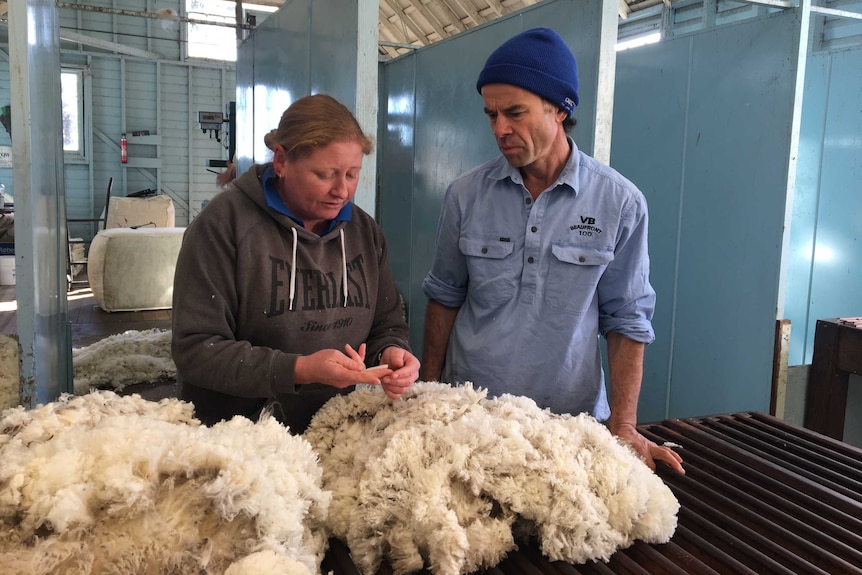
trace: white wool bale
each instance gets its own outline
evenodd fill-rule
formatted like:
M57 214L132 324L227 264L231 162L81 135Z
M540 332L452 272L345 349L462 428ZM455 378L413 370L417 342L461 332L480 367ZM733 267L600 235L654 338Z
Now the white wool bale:
M14 574L86 575L92 573L134 574L147 572L220 574L248 555L269 552L257 559L284 557L280 564L292 574L316 573L328 540L322 526L331 495L321 489L321 471L310 445L267 416L257 423L238 417L207 429L192 417L192 405L172 398L152 403L136 395L121 397L106 391L79 396L65 395L55 402L27 411L20 407L4 412L0 425L0 566ZM306 571L291 567L295 562L305 567Z
M176 378L176 367L171 354L171 330L151 329L142 331L130 330L104 338L88 346L72 350L75 394L84 394L95 388L109 387L118 391L129 385L140 383L153 382Z
M0 410L20 405L20 384L18 350L18 340L14 337L0 334Z
M436 575L456 575L495 565L516 546L516 538L536 537L545 556L574 563L609 559L613 552L640 539L655 543L668 541L674 532L679 505L669 488L628 448L611 435L607 428L588 415L560 416L538 408L531 399L506 395L492 400L471 385L455 387L435 382L417 382L397 401L389 400L379 389L365 388L332 399L318 412L304 436L320 452L324 486L334 494L326 524L335 535L346 541L362 573L374 573L385 557L397 575L428 567Z
M103 310L110 312L161 309L168 309L172 307L173 284L176 264L185 228L171 227L155 228L113 228L99 231L93 239L88 256L88 280L95 300Z

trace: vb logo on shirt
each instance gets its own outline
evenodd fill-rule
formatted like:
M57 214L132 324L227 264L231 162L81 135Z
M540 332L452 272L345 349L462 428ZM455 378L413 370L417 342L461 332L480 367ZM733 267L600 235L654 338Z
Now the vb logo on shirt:
M598 235L602 233L601 229L595 226L596 221L594 217L586 216L580 216L580 223L571 225L569 230L577 231L579 236L590 237L594 235Z

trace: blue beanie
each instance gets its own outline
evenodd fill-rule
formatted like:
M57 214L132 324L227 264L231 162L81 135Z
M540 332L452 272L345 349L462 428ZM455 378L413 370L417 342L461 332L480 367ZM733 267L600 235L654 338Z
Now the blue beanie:
M579 102L577 63L570 49L556 32L548 28L534 28L521 33L508 40L495 50L488 58L477 82L477 89L480 93L484 84L501 83L517 86L534 93L566 111L570 118Z

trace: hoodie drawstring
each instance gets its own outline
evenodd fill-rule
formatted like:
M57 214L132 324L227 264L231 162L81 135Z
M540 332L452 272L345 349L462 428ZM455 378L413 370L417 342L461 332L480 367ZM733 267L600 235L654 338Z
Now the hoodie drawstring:
M289 292L289 310L293 312L295 299L296 285L296 256L298 239L296 229L291 226L293 244L292 249L291 276L291 280ZM344 295L343 303L343 307L347 308L348 298L348 280L346 260L345 238L344 229L339 229L342 261L342 283Z
M341 250L342 260L342 270L343 274L342 278L344 297L343 307L347 308L348 296L348 289L347 270L346 261L345 240L344 231L342 227L339 231L340 231Z
M296 264L297 242L297 232L295 228L291 227L293 243L292 250L291 277L291 282L289 292L289 310L293 312L296 287Z

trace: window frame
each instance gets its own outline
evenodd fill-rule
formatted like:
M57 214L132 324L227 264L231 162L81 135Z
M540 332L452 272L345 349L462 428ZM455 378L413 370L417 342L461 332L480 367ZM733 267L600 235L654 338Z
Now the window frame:
M184 10L189 20L210 20L216 22L231 23L234 27L210 25L188 22L185 27L186 45L186 58L192 60L226 62L236 62L238 42L236 38L236 24L235 0L184 0ZM211 56L213 43L201 42L198 37L203 38L214 34L224 37L217 44L223 47L229 40L235 43L231 58L220 58ZM255 3L251 0L243 3L244 18L249 14L256 15L259 23L267 16L279 8ZM208 14L193 6L196 1L206 5L210 2L217 2L230 10L224 10L227 15Z
M61 68L61 99L62 105L61 122L64 126L63 151L64 163L87 163L91 155L90 151L92 129L90 113L91 107L91 75L88 67L63 64ZM78 79L77 93L78 135L78 150L67 150L65 146L65 123L63 119L66 109L66 103L63 98L62 77L68 74L74 74Z

